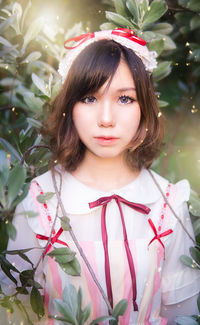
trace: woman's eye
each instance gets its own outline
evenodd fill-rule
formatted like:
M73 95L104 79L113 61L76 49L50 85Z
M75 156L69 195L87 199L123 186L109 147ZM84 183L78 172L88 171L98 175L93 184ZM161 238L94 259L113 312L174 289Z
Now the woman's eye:
M91 104L96 102L96 98L93 96L87 96L83 98L80 100L81 102L87 104Z
M124 95L119 97L119 102L123 104L129 104L134 102L135 100L135 99L129 96Z

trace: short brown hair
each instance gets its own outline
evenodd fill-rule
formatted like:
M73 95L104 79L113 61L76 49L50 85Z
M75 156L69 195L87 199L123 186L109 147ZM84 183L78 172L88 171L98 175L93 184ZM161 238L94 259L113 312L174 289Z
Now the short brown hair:
M59 163L68 171L72 171L76 169L84 156L85 150L85 146L80 139L75 128L72 117L72 113L74 105L89 93L95 93L107 80L111 80L115 73L121 59L123 58L127 64L132 74L136 89L137 98L141 111L141 118L139 127L135 135L127 152L127 160L130 166L140 169L143 167L149 168L154 160L159 154L164 135L164 130L163 117L161 116L151 77L145 68L140 58L131 50L112 40L101 40L93 43L86 47L73 62L66 79L61 90L54 101L52 107L52 111L47 121L46 126L47 133L50 135L50 143L53 153L53 159Z

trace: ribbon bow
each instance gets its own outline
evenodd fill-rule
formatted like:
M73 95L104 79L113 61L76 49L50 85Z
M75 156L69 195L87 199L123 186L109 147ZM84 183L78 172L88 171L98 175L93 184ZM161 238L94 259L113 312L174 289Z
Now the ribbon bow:
M50 242L47 247L43 255L43 259L44 257L50 249L52 245L56 242L64 245L68 247L67 243L64 242L58 239L58 238L61 234L63 231L62 226L55 235L56 236L51 237ZM38 234L37 233L36 238L37 238L41 240L47 240L48 242L49 238L50 237L42 235Z
M139 37L134 35L135 33L135 32L129 29L122 28L118 28L113 30L112 29L111 35L114 35L123 37L139 44L143 46L146 45L146 41ZM67 49L73 49L77 47L86 41L90 39L95 37L95 33L91 32L90 33L82 34L78 36L70 38L64 42L64 47ZM77 42L79 43L74 46L67 46L66 44L72 41Z
M168 235L172 233L173 231L172 229L168 229L168 230L160 234L158 234L155 226L150 218L149 217L148 221L155 235L151 241L149 242L148 247L154 240L158 240L164 249L165 252L165 247L163 243L160 238L161 238Z
M108 299L113 308L113 297L111 283L110 267L108 251L108 240L105 216L106 218L106 212L107 204L113 199L115 200L119 208L122 223L124 239L124 243L130 271L132 283L133 297L133 303L134 311L138 311L138 307L136 301L137 292L136 283L136 278L134 264L130 249L128 242L127 235L124 218L121 203L123 203L135 210L144 214L148 214L151 210L149 208L141 204L135 203L128 201L121 197L117 195L113 195L108 197L103 197L93 202L89 202L89 207L92 208L99 206L102 206L101 221L102 240L103 242L105 258L105 267L106 285L107 289Z

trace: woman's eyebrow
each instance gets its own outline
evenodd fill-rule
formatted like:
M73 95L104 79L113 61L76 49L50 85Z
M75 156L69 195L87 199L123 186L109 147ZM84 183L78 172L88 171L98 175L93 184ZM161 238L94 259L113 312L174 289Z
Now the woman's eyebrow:
M132 90L130 91L135 91L136 89L132 87L126 87L128 88L123 88L117 89L117 92L129 91Z

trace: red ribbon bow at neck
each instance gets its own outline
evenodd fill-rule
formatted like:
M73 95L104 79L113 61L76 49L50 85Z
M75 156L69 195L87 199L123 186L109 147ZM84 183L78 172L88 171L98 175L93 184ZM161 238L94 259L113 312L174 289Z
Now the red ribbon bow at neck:
M128 201L121 197L117 195L113 195L108 197L103 197L93 202L89 203L89 207L92 208L102 205L101 220L101 225L102 239L104 248L105 262L105 269L106 283L108 299L113 309L113 297L111 283L110 267L108 251L108 239L106 225L106 211L107 205L111 200L115 200L119 208L122 223L124 239L124 244L128 261L131 278L132 283L133 299L133 303L134 311L138 311L138 306L136 302L137 291L136 284L136 278L134 264L127 237L127 234L125 224L124 217L121 205L123 203L133 209L141 213L146 214L150 212L149 208L141 204L135 203Z
M120 36L125 38L129 40L137 43L143 46L146 45L146 41L141 38L137 36L135 36L135 32L129 29L123 28L118 28L113 30L112 30L111 34L116 36ZM77 47L86 41L95 37L95 33L91 32L90 33L82 34L78 36L70 38L64 42L64 47L67 49L73 49ZM79 43L73 46L67 46L66 44L70 42L72 41L77 42ZM104 31L105 33L107 32L105 31ZM96 32L99 33L101 32Z

